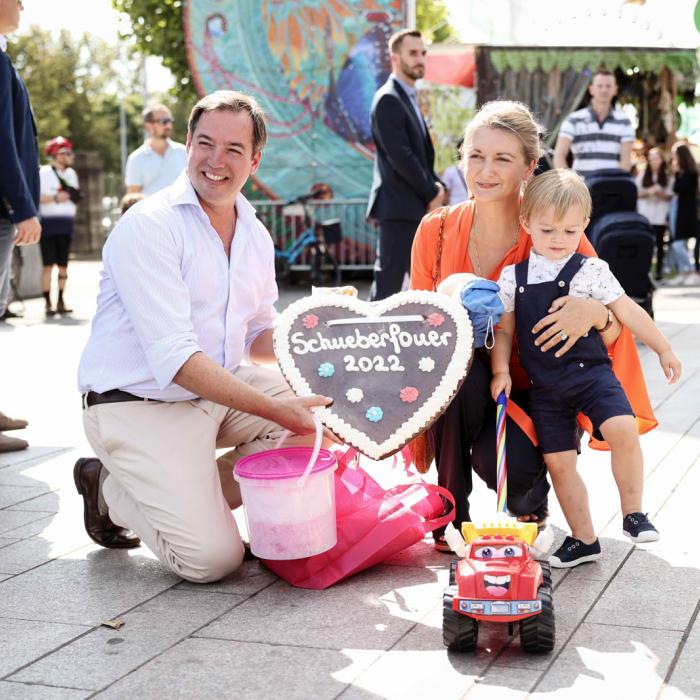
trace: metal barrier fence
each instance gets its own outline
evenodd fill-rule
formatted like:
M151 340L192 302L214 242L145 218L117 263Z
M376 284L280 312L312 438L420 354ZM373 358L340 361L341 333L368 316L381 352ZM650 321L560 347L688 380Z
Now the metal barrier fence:
M345 270L364 270L373 268L375 257L377 232L374 227L366 221L366 213L367 201L363 199L335 199L326 201L316 200L308 202L309 211L315 221L322 222L335 219L340 221L342 236L342 241L330 247L341 268ZM282 249L288 248L304 230L304 213L301 205L289 204L274 200L255 200L250 203L256 208L258 217L264 224L270 233L276 246ZM302 269L308 266L308 260L302 258L299 264L292 267Z

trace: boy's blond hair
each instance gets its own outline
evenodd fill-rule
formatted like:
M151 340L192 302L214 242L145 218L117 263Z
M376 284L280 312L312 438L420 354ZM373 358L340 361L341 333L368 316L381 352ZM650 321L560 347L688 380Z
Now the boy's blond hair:
M533 178L528 185L522 199L520 212L521 220L527 222L533 214L541 213L554 206L554 217L556 221L561 221L569 210L575 207L579 209L586 219L590 218L592 207L592 201L588 188L583 179L574 171L567 169L553 169Z

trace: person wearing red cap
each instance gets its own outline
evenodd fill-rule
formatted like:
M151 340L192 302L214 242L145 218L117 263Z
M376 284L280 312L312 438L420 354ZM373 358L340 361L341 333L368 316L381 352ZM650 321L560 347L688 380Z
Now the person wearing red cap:
M67 278L68 259L76 212L76 204L80 197L77 174L70 166L73 162L73 145L68 139L59 136L47 142L45 152L49 159L49 164L41 167L40 172L41 195L40 200L40 212L43 234L40 242L43 265L41 276L42 293L45 299L45 311L47 316L69 313L73 310L66 306L63 296ZM55 310L51 302L51 278L54 265L58 267L58 297Z

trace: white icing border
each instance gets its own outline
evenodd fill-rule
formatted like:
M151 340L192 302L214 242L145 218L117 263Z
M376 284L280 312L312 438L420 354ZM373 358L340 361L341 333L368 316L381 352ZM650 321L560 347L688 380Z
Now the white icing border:
M310 387L297 368L289 349L289 336L294 321L302 314L314 308L340 307L365 316L382 315L406 303L426 303L440 308L454 321L457 334L454 353L442 378L430 397L412 417L382 443L377 443L332 412L332 408L317 408L317 413L325 425L342 439L372 459L381 459L397 451L434 421L450 402L467 372L473 353L473 337L472 326L467 312L458 301L446 295L422 290L416 290L399 293L379 302L368 302L344 295L307 296L292 303L275 320L273 335L273 345L280 369L294 391L299 397L313 394Z

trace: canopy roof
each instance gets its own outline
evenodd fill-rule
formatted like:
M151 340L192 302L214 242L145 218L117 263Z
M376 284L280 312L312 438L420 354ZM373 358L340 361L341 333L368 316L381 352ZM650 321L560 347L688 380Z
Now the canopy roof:
M695 77L698 73L697 55L695 49L667 49L643 47L625 48L605 47L598 48L566 47L503 47L493 46L489 48L491 60L499 73L508 68L518 71L524 68L529 71L540 68L546 72L556 68L560 70L570 67L578 71L603 65L612 70L619 68L624 71L637 68L642 72L658 72L664 67L688 77Z
M560 70L571 68L579 72L586 68L594 68L603 65L612 70L619 68L624 71L637 69L642 72L658 72L664 67L687 78L696 79L700 76L697 54L694 49L643 47L607 47L487 46L494 69L501 73L508 68L517 71L524 69L531 71L539 68L546 72L556 68ZM476 67L476 50L473 46L437 44L429 48L425 79L433 83L474 87Z

